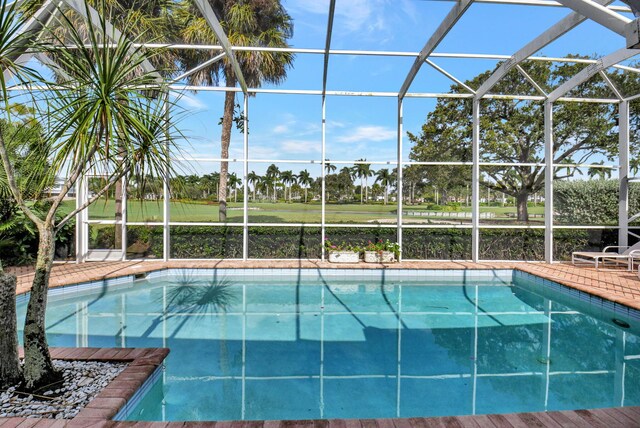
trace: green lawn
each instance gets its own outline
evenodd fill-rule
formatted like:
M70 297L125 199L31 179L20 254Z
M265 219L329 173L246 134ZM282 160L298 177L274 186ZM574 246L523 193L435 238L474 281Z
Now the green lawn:
M321 223L321 205L317 203L281 203L249 203L249 221L254 223ZM328 223L365 223L379 221L392 224L396 217L395 204L384 205L380 204L359 204L327 204L326 209L326 218ZM171 201L170 208L172 222L218 222L218 205L199 202L183 202ZM154 221L163 222L162 203L153 201L128 201L128 221L133 222ZM89 218L95 220L106 220L114 218L115 204L113 200L95 202L89 209ZM515 222L515 207L489 207L481 206L481 212L495 212L495 220L507 222ZM406 216L406 222L431 222L448 221L448 214L439 211L426 216L417 218ZM228 208L228 222L243 222L242 203L230 202ZM531 221L542 222L543 206L529 207L529 213L536 216ZM405 205L404 210L426 211L426 205ZM75 201L65 201L65 212L75 205ZM470 212L470 207L461 207L461 211ZM459 219L451 218L452 221L470 221L470 219Z

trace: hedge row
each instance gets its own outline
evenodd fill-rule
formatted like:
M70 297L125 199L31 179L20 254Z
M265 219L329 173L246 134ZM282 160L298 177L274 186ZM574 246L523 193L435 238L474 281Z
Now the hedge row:
M618 221L619 185L617 180L578 180L574 181L554 181L554 194L555 222L562 224L585 225L602 225L606 224L617 225ZM634 214L640 212L640 183L629 183L629 213Z
M170 228L172 258L242 258L242 227L175 226ZM300 227L252 227L249 231L249 258L267 258L316 259L321 257L321 229ZM404 229L403 234L403 257L407 259L471 259L471 229ZM486 229L481 231L480 248L480 258L490 260L544 260L544 229ZM585 250L599 250L608 245L615 245L617 241L617 230L583 230L566 229L554 231L554 259L559 260L569 260L572 251ZM128 231L128 257L133 258L145 257L162 258L162 227L129 226ZM396 230L383 228L327 228L327 237L334 242L362 243L379 239L397 241Z

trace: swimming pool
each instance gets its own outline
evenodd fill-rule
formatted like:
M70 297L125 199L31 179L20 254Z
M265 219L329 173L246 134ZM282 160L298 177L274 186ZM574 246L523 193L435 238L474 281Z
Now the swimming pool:
M639 313L518 271L434 271L264 270L178 270L153 273L145 279L124 278L109 285L98 283L52 290L47 319L50 346L137 347L168 347L172 349L158 380L124 418L131 420L232 420L407 417L501 413L640 405L640 350ZM24 317L25 298L18 298L19 317ZM614 317L630 324L631 328L617 327Z

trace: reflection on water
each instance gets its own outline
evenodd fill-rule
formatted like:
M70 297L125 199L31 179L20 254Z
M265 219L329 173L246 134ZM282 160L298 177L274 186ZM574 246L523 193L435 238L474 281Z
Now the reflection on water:
M142 281L76 297L52 297L47 320L51 346L166 347L172 348L162 377L129 417L133 420L226 420L249 419L374 418L500 413L640 405L640 341L635 330L619 329L600 313L586 314L584 305L548 291L544 295L526 283L508 284L473 281L438 285L385 279L384 274L376 280L334 280L306 281L296 277L275 280L247 278L170 277L165 280Z

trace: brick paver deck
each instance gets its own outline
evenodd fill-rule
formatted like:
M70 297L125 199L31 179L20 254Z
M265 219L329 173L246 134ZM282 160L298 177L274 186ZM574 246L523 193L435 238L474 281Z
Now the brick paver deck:
M567 264L520 263L406 262L387 265L365 264L333 264L311 260L293 261L278 261L266 260L256 261L213 260L209 261L135 262L97 262L81 264L70 263L58 264L54 267L50 282L51 287L142 273L169 268L309 268L400 269L518 269L640 310L640 280L637 273L617 269L597 271L587 267L577 267ZM0 419L0 428L81 428L85 427L108 428L215 428L307 427L350 428L386 427L391 428L440 427L571 427L640 427L640 411L639 407L498 415L486 415L434 418L291 421L178 422L120 422L108 420L118 411L112 406L105 410L99 407L114 404L112 399L92 403L74 419L65 421L14 418ZM101 350L78 351L58 349L52 352L58 358L67 356L100 358L115 357L118 351L119 357L136 355L118 350ZM29 290L33 276L33 268L10 268L18 277L18 294ZM131 396L132 388L121 388L125 399ZM153 360L148 363L157 364L159 354L157 350ZM142 385L143 379L134 373L137 382ZM152 371L150 365L144 369L148 376ZM116 384L110 391L116 391L120 384Z

